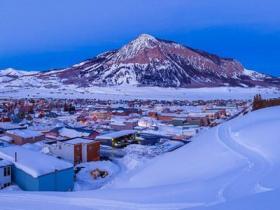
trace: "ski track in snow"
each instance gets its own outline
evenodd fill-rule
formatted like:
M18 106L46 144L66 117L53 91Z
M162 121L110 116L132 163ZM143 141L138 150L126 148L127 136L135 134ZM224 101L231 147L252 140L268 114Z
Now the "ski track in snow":
M241 144L235 139L232 132L230 127L226 124L223 124L218 127L217 131L218 135L218 139L230 150L243 157L247 159L248 163L247 167L243 168L243 170L237 173L231 182L227 183L221 191L219 195L220 199L224 201L241 197L249 194L258 193L262 191L261 189L270 190L261 184L262 178L267 174L271 167L270 163L263 156L252 149Z

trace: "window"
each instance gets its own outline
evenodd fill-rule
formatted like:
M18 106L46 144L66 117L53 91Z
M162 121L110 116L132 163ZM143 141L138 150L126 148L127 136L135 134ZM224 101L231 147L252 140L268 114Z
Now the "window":
M12 175L11 174L11 168L12 167L8 166L8 176Z
M4 186L4 188L10 186L10 183L5 183Z
M4 176L10 176L11 174L11 168L12 167L8 166L4 168Z

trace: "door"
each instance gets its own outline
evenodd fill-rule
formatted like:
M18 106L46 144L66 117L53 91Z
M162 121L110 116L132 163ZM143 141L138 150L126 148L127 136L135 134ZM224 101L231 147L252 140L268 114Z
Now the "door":
M78 144L74 145L74 163L75 165L81 163L82 161L82 146L81 144Z

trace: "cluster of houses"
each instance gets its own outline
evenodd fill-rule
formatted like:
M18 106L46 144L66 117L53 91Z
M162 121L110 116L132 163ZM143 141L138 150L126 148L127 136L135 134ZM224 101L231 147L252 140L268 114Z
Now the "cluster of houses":
M42 99L23 99L19 100L0 100L0 190L14 183L24 190L37 191L69 191L73 189L75 178L75 166L85 162L98 161L104 157L109 158L108 148L115 148L111 153L130 144L154 145L159 143L164 139L175 141L187 141L204 127L214 126L246 109L249 103L245 101L196 101L192 102L186 101L155 101L151 100L119 101L82 100ZM36 145L40 145L40 150L29 149L27 145Z

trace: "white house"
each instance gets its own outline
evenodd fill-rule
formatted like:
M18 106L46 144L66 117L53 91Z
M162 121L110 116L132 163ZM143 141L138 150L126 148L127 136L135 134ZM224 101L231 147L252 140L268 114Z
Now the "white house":
M2 189L10 185L11 185L11 169L12 163L11 163L8 161L4 160L0 158L0 189Z
M58 141L55 143L49 145L48 147L51 153L63 159L71 162L74 164L78 164L82 162L97 161L100 159L100 142L92 140L81 138L74 138L74 139L63 141Z

